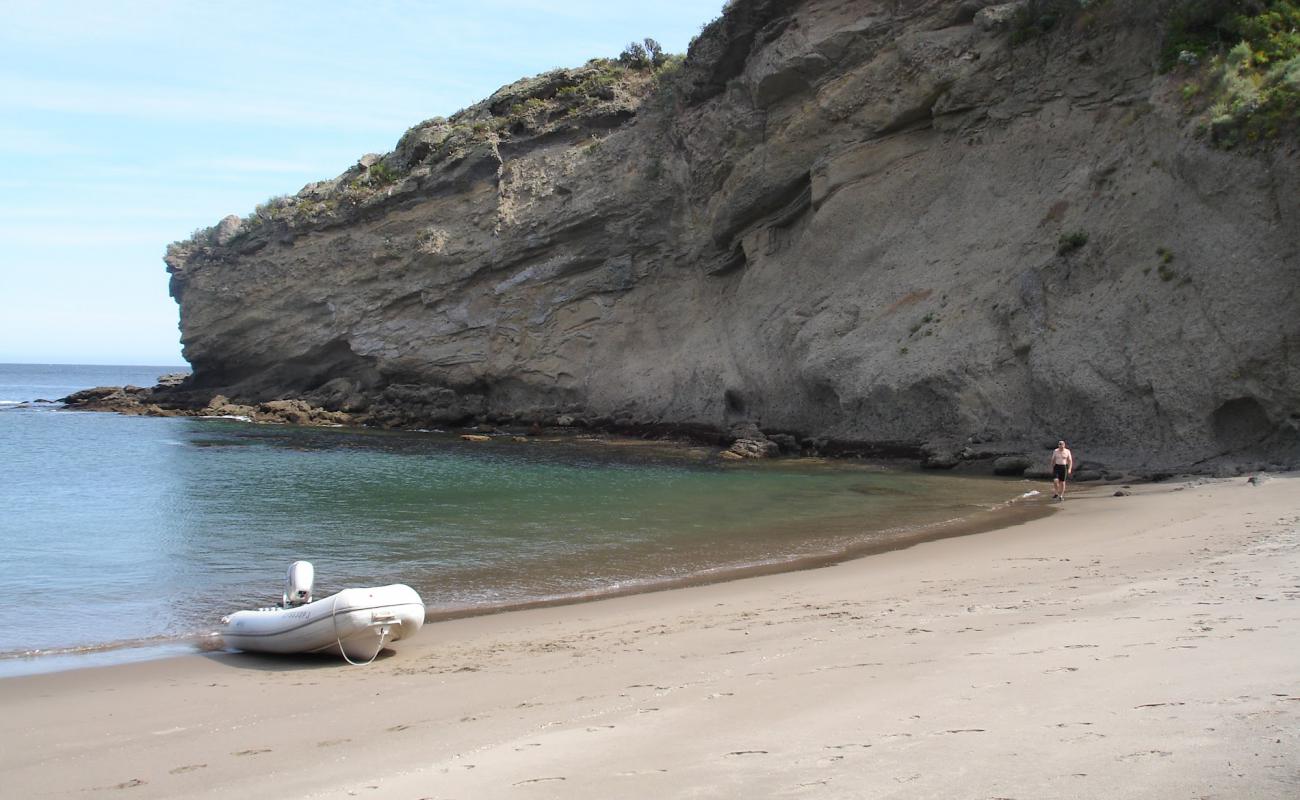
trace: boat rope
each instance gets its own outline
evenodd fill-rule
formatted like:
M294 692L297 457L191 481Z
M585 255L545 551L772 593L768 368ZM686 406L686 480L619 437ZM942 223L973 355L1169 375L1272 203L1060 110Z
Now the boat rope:
M370 658L364 661L353 660L347 653L342 644L337 621L337 607L342 591L334 596L331 611L331 618L336 639L336 643L342 656L347 663L358 666L364 666L373 662L383 648L386 638L390 631L390 625L384 625L375 651Z

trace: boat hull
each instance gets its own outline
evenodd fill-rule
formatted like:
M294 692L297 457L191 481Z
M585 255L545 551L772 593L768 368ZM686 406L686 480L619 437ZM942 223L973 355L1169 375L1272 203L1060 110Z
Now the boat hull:
M397 584L382 587L346 589L334 595L297 607L239 611L224 619L220 633L227 646L240 650L283 654L329 652L340 654L350 661L367 661L373 659L384 645L409 637L419 630L424 621L425 608L417 592L405 585Z

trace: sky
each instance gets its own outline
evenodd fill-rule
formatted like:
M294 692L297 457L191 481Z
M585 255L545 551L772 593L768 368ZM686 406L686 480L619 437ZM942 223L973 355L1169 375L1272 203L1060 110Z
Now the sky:
M308 182L335 177L367 152L388 153L406 129L432 116L449 116L518 78L619 53L629 41L654 37L670 52L684 52L691 37L720 12L722 0L659 0L649 3L596 0L370 0L366 2L203 0L0 0L0 242L0 362L181 365L177 305L168 295L163 255L166 245L233 213L243 215L271 196L295 193Z

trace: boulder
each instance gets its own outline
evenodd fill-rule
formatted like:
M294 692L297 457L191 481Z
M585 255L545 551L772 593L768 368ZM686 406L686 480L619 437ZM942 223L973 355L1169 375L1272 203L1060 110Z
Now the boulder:
M1011 476L1018 476L1023 474L1031 465L1031 459L1026 456L1020 455L1010 455L997 458L994 462L993 467L994 475Z
M101 386L78 391L59 400L68 405L82 405L94 402L100 402L114 398L120 398L124 396L122 387L113 387Z
M237 215L231 215L224 217L215 227L213 236L216 244L220 246L227 246L238 236L243 226L243 219Z
M974 23L984 31L993 31L1007 27L1026 4L1023 1L994 5L979 9L974 15Z
M253 418L257 421L278 421L298 425L334 425L347 424L351 418L345 413L333 412L314 406L302 400L293 399L262 402L257 408Z
M778 455L780 451L779 446L773 441L765 439L737 439L726 451L744 458L766 458Z
M178 386L184 382L189 377L189 373L179 372L181 373L170 373L157 377L156 388L170 388Z
M491 437L487 435L477 434L462 434L460 438L465 441L479 443L491 441Z
M771 434L767 438L778 446L781 453L798 453L800 449L799 442L795 436L787 434Z
M928 470L945 470L955 468L962 460L959 452L941 445L931 444L923 447L923 456L921 467Z

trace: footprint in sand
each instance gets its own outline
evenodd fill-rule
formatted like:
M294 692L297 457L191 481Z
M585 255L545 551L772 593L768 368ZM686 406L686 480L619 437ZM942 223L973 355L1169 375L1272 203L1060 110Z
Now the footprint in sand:
M254 748L233 752L232 755L239 756L252 756L272 752L272 748Z
M764 750L740 750L738 751L733 751L726 754L728 756L742 756L751 755L768 754L768 751Z
M412 726L408 724L400 724L392 726L386 729L386 732L398 732L403 731L408 729Z
M1117 760L1126 761L1155 757L1163 758L1171 756L1173 752L1160 750L1151 750L1141 752L1133 753L1117 757Z
M116 790L120 790L138 787L147 783L144 779L134 778L109 787L100 787Z
M169 774L176 775L193 771L207 767L207 764L194 764L192 765L185 765L174 768L168 772Z
M567 777L544 777L540 778L535 778L517 782L511 785L515 786L554 781L566 781Z

